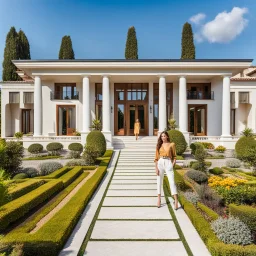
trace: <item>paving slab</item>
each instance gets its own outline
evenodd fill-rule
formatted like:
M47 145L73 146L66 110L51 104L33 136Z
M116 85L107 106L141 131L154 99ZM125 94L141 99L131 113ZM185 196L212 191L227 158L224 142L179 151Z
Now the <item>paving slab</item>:
M156 196L154 197L105 197L103 204L103 206L154 206L158 209L156 205L157 205L157 198ZM165 198L162 198L162 204L164 204L166 203ZM113 210L114 212L114 209Z
M111 184L154 184L158 183L156 181L156 179L152 180L140 179L141 180L136 179L138 180L124 180L126 179L120 180L121 179L117 180L113 180L112 179Z
M126 256L143 256L141 255L150 256L159 256L157 255L166 256L188 256L182 242L178 241L167 241L169 242L161 241L156 241L158 242L152 241L115 241L117 242L109 241L89 241L84 255L98 256L102 255L107 256L121 256L119 255Z
M108 190L107 195L106 193L107 198L109 196L119 196L123 197L142 196L153 196L157 197L157 190L155 189L153 190Z
M114 177L121 176L143 176L141 177L146 176L152 176L156 177L156 174L152 172L153 173L141 173L139 172L135 173L127 172L129 173L123 172L117 172L119 173L115 173L114 176Z
M131 175L128 177L118 176L114 175L112 179L112 181L115 180L156 180L156 175L152 176L154 175L150 176L139 176Z
M136 168L132 169L131 167L131 169L125 168L123 169L119 168L117 169L116 169L115 173L148 173L155 174L155 169L140 169Z
M109 187L109 189L120 189L122 190L129 189L133 190L131 189L157 189L157 186L154 184L135 184L137 185L132 184L128 185L130 184L120 184L122 185L115 184L111 184Z
M157 220L168 220L172 219L167 206L164 206L160 208L154 207L115 207L113 210L113 207L102 207L99 214L98 219L136 219Z
M116 239L180 239L173 221L128 221L122 220L124 221L101 220L97 220L94 227L91 237L91 239L109 239L107 240Z

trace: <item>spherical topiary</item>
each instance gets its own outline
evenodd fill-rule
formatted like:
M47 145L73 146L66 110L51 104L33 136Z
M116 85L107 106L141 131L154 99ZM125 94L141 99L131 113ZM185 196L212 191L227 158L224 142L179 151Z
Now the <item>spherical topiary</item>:
M77 151L81 153L83 151L83 147L81 143L71 143L68 147L68 149L73 151Z
M223 170L219 167L214 167L213 169L209 169L209 172L213 174L218 175L223 174Z
M99 151L100 156L103 156L106 150L106 141L105 137L101 131L95 130L89 133L86 140L86 146L93 146L95 147L97 151Z
M61 150L63 149L63 145L61 143L57 142L51 142L53 143L49 143L46 147L47 151L49 151L51 155L59 155Z
M170 138L170 142L174 142L176 147L176 152L178 155L182 155L185 151L187 147L187 143L184 136L181 131L175 130L169 130L168 133Z
M191 167L192 169L197 170L199 169L199 164L200 163L196 162L192 164Z
M47 175L63 167L64 166L61 163L57 162L52 161L54 162L49 162L41 163L39 167L40 169L40 175L45 176L43 175Z
M251 244L253 241L252 236L250 230L246 224L241 221L237 218L231 217L227 219L221 218L221 217L211 223L211 226L217 237L223 242L227 244L231 244L246 245Z
M236 154L237 158L241 160L248 155L248 150L251 148L256 147L256 140L252 137L247 137L243 136L236 142L235 149Z
M206 174L200 171L195 170L191 170L187 172L186 175L191 179L196 182L200 184L203 183L207 182L208 180L208 178Z
M191 153L194 155L195 155L195 152L198 147L204 148L203 144L199 142L195 142L190 144Z
M42 152L43 150L43 146L41 144L37 143L33 144L31 144L28 148L28 152L32 154L37 154Z
M19 179L23 179L28 178L28 175L25 173L18 173L20 174L16 174L13 178L14 180Z

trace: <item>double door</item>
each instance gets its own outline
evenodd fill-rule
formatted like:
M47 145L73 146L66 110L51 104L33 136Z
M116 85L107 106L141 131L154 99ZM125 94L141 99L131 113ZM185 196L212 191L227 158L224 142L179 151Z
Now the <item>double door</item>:
M207 134L207 105L189 105L188 112L189 110L189 116L188 114L189 122L189 132L193 133L193 135L198 136L206 136Z
M141 127L140 131L140 135L148 135L148 123L147 108L147 104L135 103L128 103L124 104L117 104L116 108L115 123L115 134L118 135L127 135L129 136L134 135L134 124L137 119L139 119Z

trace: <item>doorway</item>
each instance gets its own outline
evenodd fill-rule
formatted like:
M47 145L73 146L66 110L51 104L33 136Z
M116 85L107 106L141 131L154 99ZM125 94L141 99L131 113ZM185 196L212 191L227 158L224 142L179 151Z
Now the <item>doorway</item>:
M31 122L31 109L22 109L22 128L21 130L23 134L29 134L27 133L31 132L30 126Z
M73 105L58 105L57 108L57 135L63 135L72 136L74 131L76 130L76 107Z
M189 132L193 133L195 137L196 136L206 136L207 134L207 105L189 105L188 108L189 113L188 114L188 127Z

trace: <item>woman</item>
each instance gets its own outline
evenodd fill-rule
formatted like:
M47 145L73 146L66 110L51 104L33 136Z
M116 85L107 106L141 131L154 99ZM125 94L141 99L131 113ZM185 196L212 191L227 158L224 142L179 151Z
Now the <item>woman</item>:
M136 137L136 141L137 140L139 135L140 129L140 123L138 118L134 124L134 133Z
M168 133L164 131L160 135L158 139L158 141L156 149L155 164L157 179L158 202L157 204L158 208L161 206L161 191L164 174L164 170L166 172L169 182L171 190L172 195L173 195L175 200L174 205L175 210L179 209L178 208L177 188L174 179L174 173L173 168L176 162L176 148L174 143L170 143L170 139Z

